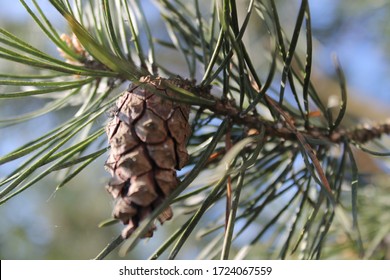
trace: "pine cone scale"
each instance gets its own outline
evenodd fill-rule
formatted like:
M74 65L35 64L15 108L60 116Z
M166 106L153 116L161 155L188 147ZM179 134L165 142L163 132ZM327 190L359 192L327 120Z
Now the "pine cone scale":
M161 143L165 140L167 136L167 132L165 128L164 121L150 110L146 109L144 113L140 119L135 123L135 130L137 135L142 142L153 144Z

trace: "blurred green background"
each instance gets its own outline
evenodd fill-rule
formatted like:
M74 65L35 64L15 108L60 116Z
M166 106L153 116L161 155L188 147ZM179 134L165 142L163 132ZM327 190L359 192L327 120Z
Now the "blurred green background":
M99 223L109 217L112 209L112 202L104 187L109 177L102 167L107 155L104 154L68 184L56 192L57 180L54 176L47 178L0 207L0 259L90 259L95 257L107 243L116 237L120 231L121 226L98 228ZM315 41L313 82L326 99L331 93L339 91L331 58L331 53L337 53L345 72L349 87L350 105L347 116L353 124L362 123L368 120L379 121L389 117L390 96L388 92L390 69L390 22L390 1L349 0L345 1L329 0L325 1L309 1L312 9L313 32ZM362 154L357 153L357 158L363 175L370 174L375 176L362 176L363 184L359 197L360 224L366 248L371 253L370 258L390 258L390 222L389 161L371 159ZM2 0L0 11L0 26L24 39L32 45L53 55L59 57L54 45L46 38L18 1ZM57 112L46 115L16 126L1 128L0 133L0 157L18 147L55 127L65 118L70 118L76 109L70 106ZM168 222L162 227L158 227L154 238L142 241L126 258L146 259L156 246L174 231L181 220L179 216L173 221ZM324 258L334 258L353 259L357 258L356 250L347 240L345 235L335 226L330 233L329 244L333 246L324 249ZM18 100L0 100L0 119L29 112L44 106L46 100L37 98L26 98ZM282 26L286 26L287 34L295 24L297 1L276 1L279 7ZM205 239L195 239L188 243L179 257L185 259L196 258L200 248L210 241L210 237ZM47 15L61 32L70 33L67 25L58 13L44 0L41 5L47 11ZM0 72L20 72L31 71L22 65L1 60ZM165 53L162 58L172 64L172 69L182 69L181 61L169 53ZM14 161L0 167L0 178L9 173L23 161ZM163 28L155 8L150 8L149 13L155 15L151 21L155 30ZM259 244L259 255L252 258L268 258L260 253L263 246ZM98 125L105 125L107 119L101 118ZM114 253L107 258L118 258L118 254ZM144 7L152 7L148 0ZM103 137L100 143L105 143Z

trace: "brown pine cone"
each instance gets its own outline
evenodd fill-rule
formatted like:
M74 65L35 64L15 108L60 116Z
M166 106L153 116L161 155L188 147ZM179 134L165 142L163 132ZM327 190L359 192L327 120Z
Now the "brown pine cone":
M113 119L108 123L106 130L111 148L109 156L106 162L106 167L113 177L108 183L107 190L115 199L113 214L115 218L121 220L126 226L122 232L123 238L127 238L138 226L140 222L148 216L177 186L179 182L175 171L182 168L189 161L186 146L191 130L188 121L190 107L160 96L158 94L173 97L174 93L165 87L163 83L170 83L176 86L190 90L194 86L191 82L177 78L173 79L153 78L146 76L141 78L140 83L152 86L154 90L149 90L144 86L131 86L117 101L117 110ZM172 217L172 211L169 206L158 218L161 224ZM144 237L151 237L155 228L153 225Z

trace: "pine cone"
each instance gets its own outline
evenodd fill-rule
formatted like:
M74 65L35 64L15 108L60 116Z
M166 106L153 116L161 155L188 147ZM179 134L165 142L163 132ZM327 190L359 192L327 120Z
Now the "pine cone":
M190 107L165 98L158 95L174 96L174 93L164 87L164 83L170 83L176 86L190 90L194 86L191 82L177 78L173 79L153 78L146 76L141 78L141 83L153 86L156 90L149 90L143 86L132 86L117 100L117 110L113 119L108 123L106 130L111 148L109 157L106 162L106 167L112 176L107 187L108 192L115 198L113 216L127 226L122 231L123 238L127 238L138 226L140 222L148 216L177 186L179 182L175 171L182 168L189 161L186 146L191 130L188 121ZM158 218L161 224L172 217L172 211L169 206ZM146 233L145 237L151 237L155 228L155 225Z

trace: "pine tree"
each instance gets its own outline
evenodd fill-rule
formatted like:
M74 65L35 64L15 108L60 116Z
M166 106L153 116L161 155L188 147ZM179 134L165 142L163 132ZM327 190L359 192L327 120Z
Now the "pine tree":
M151 238L161 223L182 215L186 221L150 256L157 259L168 252L168 258L175 258L196 229L203 235L213 236L212 242L202 250L201 258L263 257L316 259L328 245L327 237L336 216L346 219L348 236L362 257L364 252L358 224L357 197L359 174L352 149L357 148L372 154L363 144L375 142L390 131L390 122L352 127L345 126L344 120L348 103L345 77L336 56L334 62L340 89L339 110L329 108L318 94L311 80L313 52L309 1L302 0L298 8L294 29L289 36L281 24L276 3L272 1L156 1L165 24L166 39L159 38L149 25L150 20L139 0L101 0L97 6L89 1L49 0L70 26L70 34L60 34L49 21L35 0L29 5L21 0L27 11L58 49L59 57L53 57L1 28L0 58L38 69L37 75L3 74L0 84L10 86L33 86L33 89L0 93L2 100L47 95L64 91L68 93L34 115L3 121L2 126L15 124L71 104L71 100L77 99L79 109L71 119L64 120L60 126L39 138L0 158L0 165L30 155L27 160L1 181L0 205L6 202L51 174L64 169L67 173L57 187L63 187L97 158L107 156L105 168L112 177L105 187L114 200L113 217L100 225L107 226L119 221L124 224L124 230L96 257L100 260L121 245L121 254L132 250L140 238ZM189 74L178 73L168 67L158 49L164 47L185 58ZM259 55L249 48L244 39L262 35L263 45ZM254 18L262 23L262 30L255 34L249 25ZM204 227L201 221L208 213L218 217ZM106 115L109 110L111 115L105 125L96 125L96 120ZM235 243L244 239L245 244L240 250L232 249ZM85 151L98 143L100 148L91 153ZM271 246L262 241L266 235L271 236ZM351 195L347 199L343 186L349 186ZM298 44L304 44L305 54L299 54ZM266 252L256 256L256 245ZM263 62L258 56L269 59L265 68ZM36 175L42 167L48 168Z

